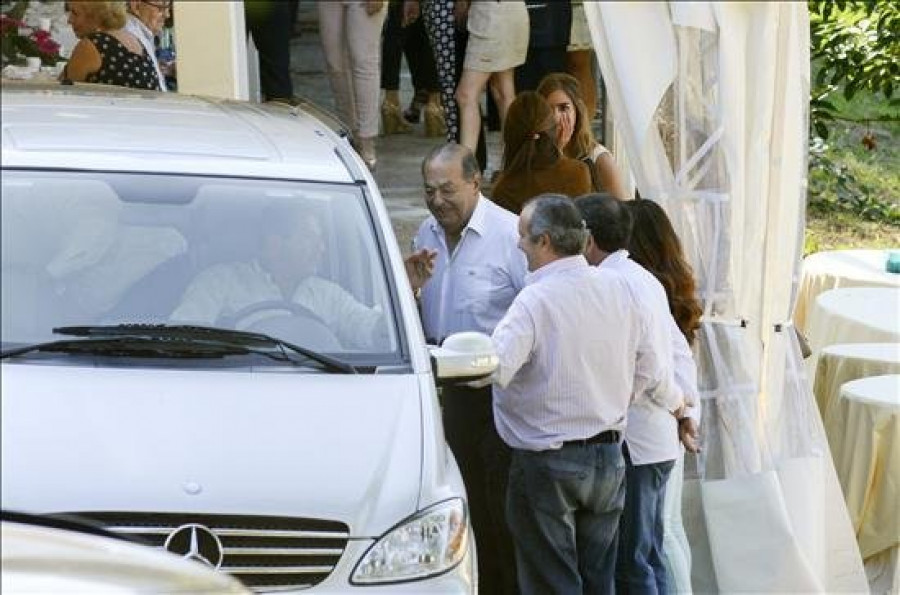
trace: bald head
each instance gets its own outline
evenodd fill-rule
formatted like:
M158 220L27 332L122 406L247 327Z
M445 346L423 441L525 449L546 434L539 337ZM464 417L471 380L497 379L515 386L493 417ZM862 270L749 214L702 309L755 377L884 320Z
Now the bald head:
M423 160L422 173L425 194L426 206L452 242L459 238L463 230L468 223L480 199L480 175L477 162L469 149L457 144L446 144L432 149Z
M421 169L424 178L427 167L434 161L440 161L450 164L459 164L462 172L463 179L470 182L480 176L480 168L476 158L470 149L458 143L448 143L436 146L427 153L422 162Z

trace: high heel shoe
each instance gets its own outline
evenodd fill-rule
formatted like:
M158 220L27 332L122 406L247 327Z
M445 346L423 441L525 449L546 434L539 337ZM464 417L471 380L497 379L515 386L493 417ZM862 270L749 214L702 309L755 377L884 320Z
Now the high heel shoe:
M426 90L417 90L412 99L408 108L403 111L403 116L406 121L411 124L417 124L420 120L422 108L427 102L429 94Z
M370 171L374 174L377 163L375 148L374 138L358 137L355 145L360 156Z
M425 105L424 112L424 131L426 137L439 137L446 135L446 124L442 107L439 103L430 102Z
M412 128L404 119L399 104L385 100L381 105L381 112L382 126L384 135L388 135L402 133L407 133L411 132Z

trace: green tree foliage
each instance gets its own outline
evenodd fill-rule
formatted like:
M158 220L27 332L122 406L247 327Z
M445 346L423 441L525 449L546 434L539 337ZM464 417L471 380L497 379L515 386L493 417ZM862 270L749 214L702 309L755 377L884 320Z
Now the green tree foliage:
M828 123L840 116L832 98L839 93L848 101L861 91L883 96L895 108L900 107L893 96L900 77L900 3L895 0L809 0L811 45L811 58L815 75L811 92L811 122L814 133L824 139L828 137Z
M900 222L900 208L896 202L882 195L878 177L869 175L866 182L858 175L865 162L872 166L880 161L875 155L876 137L870 130L870 123L882 121L896 122L900 113L900 102L893 97L900 83L900 1L892 0L807 0L810 16L811 65L813 75L810 104L809 205L814 211L852 214L860 218L896 225ZM863 149L848 143L847 128L858 126L864 122L867 131L862 140ZM826 143L832 130L835 137L832 142ZM890 122L881 122L892 129Z

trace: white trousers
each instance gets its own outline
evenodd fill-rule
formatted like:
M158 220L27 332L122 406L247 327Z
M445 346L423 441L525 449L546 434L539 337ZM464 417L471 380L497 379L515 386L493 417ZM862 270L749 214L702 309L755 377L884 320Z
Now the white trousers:
M664 563L668 572L668 585L672 593L687 594L692 593L691 578L691 550L684 527L682 517L682 507L684 475L684 463L685 453L681 452L671 472L667 483L664 504Z
M318 0L319 30L325 56L326 66L339 115L356 136L370 138L377 136L379 120L381 41L382 27L387 13L386 4L372 16L367 14L365 0Z

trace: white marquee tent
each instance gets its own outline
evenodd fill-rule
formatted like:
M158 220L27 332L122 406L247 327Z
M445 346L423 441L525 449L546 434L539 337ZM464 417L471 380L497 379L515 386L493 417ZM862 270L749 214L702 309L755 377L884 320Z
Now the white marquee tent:
M697 356L703 403L703 452L684 461L684 499L676 482L670 487L667 537L670 570L678 591L721 592L868 592L868 586L790 318L802 247L806 186L809 83L809 26L806 2L585 2L591 33L614 116L641 196L661 203L675 224L698 278L704 313Z

